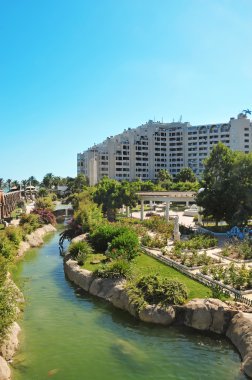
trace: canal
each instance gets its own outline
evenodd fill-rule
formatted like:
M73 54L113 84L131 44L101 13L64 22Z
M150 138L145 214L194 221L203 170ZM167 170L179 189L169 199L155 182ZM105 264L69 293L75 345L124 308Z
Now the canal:
M204 379L211 380L241 380L246 378L240 371L240 357L231 344L227 341L215 336L206 336L189 329L171 327L167 328L148 325L136 320L125 312L116 309L104 301L90 296L74 286L64 276L62 259L59 255L58 244L59 235L57 233L52 236L48 237L43 247L29 251L18 264L14 274L14 278L24 293L26 300L24 311L19 322L22 329L20 349L13 362L13 380L44 380L50 378L62 380L114 380L200 380Z

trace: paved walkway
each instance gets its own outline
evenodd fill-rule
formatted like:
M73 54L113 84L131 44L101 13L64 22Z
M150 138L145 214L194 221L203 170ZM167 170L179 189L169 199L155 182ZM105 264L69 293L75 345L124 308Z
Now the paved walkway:
M188 227L194 227L195 225L194 218L190 216L185 216L183 215L183 211L176 211L170 210L169 216L176 216L176 214L179 218L179 224L182 224ZM139 211L135 211L137 212L132 212L132 217L140 219L141 217L141 212ZM157 214L161 216L165 216L164 213L165 212L155 212L155 214ZM152 211L144 211L144 219L147 218L145 214Z

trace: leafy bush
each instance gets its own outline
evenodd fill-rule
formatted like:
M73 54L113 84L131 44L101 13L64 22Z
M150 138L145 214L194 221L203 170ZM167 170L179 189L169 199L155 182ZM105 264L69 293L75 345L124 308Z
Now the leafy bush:
M86 260L88 255L93 253L93 249L92 248L88 242L84 240L85 241L74 242L70 244L69 249L69 253L75 258L79 265L83 265L84 264Z
M105 278L127 278L130 274L130 265L128 261L121 259L117 259L111 263L104 265L100 268L97 269L94 273L95 276Z
M5 282L7 276L8 270L8 261L4 256L0 254L0 290L1 288Z
M224 291L220 286L217 285L212 288L212 296L213 298L217 298L223 301L225 301L230 297L229 294Z
M234 242L233 244L229 244L224 247L222 253L225 257L226 256L236 259L243 259L247 260L252 259L252 241L246 239L246 240L239 242L241 241Z
M212 266L204 267L203 271L200 271L204 274L210 275L214 280L218 281L222 281L224 284L229 285L238 290L251 289L252 287L252 269L247 269L245 265L239 266L232 263L226 267L222 266Z
M75 212L74 218L77 224L81 226L83 232L89 232L89 231L94 229L97 224L101 223L103 219L103 215L101 209L101 207L98 207L95 203L88 202L84 203L80 203L79 208L79 210Z
M39 215L39 220L41 224L50 224L55 225L56 223L56 219L54 215L50 210L46 209L41 209L37 208L32 211L33 214Z
M111 243L114 238L127 231L130 229L126 226L121 226L120 224L114 223L106 223L102 225L98 225L97 228L92 231L90 235L90 241L92 245L97 252L104 252L106 251L108 247L108 243Z
M12 260L16 253L16 249L15 244L14 242L10 241L4 232L1 232L0 237L0 255L4 257L5 259Z
M133 303L134 303L140 308L145 304L156 304L164 306L164 307L173 304L183 304L186 300L188 296L187 290L184 284L176 280L171 280L167 278L163 278L157 274L155 275L149 275L143 276L134 282L129 285L128 289L128 293Z
M0 340L3 340L7 332L7 330L11 323L15 320L17 311L15 297L13 289L10 285L5 283L5 284L0 287Z
M162 234L166 234L166 236L167 238L172 236L174 227L173 223L171 222L168 223L164 217L156 216L151 216L150 218L143 221L144 226L146 226L149 230Z
M136 257L138 255L140 248L139 240L137 234L132 231L126 231L124 232L118 236L114 237L105 253L108 258L114 259L118 258L122 258L129 261Z
M20 227L21 225L23 229L25 234L29 234L38 228L41 227L42 224L41 224L39 215L32 213L30 214L25 214L21 215L20 222Z
M24 233L22 229L20 227L16 226L10 226L6 228L4 232L5 232L5 234L10 241L14 243L15 247L18 247L20 243L23 239L24 237Z
M54 208L52 198L49 196L45 197L37 198L35 204L35 208L40 209L46 209L52 211L53 211Z
M175 243L175 247L183 250L186 249L190 250L197 249L207 249L213 247L217 245L217 239L211 236L202 234L200 234L196 235L190 236L189 240L185 241L178 241Z
M167 239L166 237L159 234L158 234L154 237L149 236L151 235L145 234L141 239L141 243L145 246L151 248L162 248L166 246L167 244Z

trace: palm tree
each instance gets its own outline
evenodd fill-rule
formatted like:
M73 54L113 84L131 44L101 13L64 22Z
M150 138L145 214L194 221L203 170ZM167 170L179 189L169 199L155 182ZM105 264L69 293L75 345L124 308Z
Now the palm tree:
M2 189L4 181L3 182L3 178L0 178L0 189Z
M42 182L45 187L49 189L51 189L52 185L53 185L54 175L51 173L47 173L44 177Z
M12 180L11 179L7 179L6 184L7 182L8 186L9 191L10 191Z
M24 191L26 191L26 187L28 183L28 181L26 180L22 180L21 183L23 190Z
M39 185L39 181L33 176L30 176L27 181L29 183L33 186L38 186Z

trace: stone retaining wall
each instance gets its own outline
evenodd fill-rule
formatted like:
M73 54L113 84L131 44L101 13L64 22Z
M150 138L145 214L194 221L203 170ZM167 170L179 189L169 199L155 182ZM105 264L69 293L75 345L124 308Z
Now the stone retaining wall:
M166 308L160 307L156 305L148 305L139 312L136 307L130 300L125 288L126 281L122 280L104 279L95 277L92 272L79 267L76 261L72 260L69 255L65 258L64 265L65 273L70 280L83 289L91 294L99 297L111 302L114 306L127 311L132 315L143 321L167 326L172 323L176 323L185 325L201 331L208 331L227 336L237 348L240 353L243 360L243 368L246 375L252 378L252 314L248 313L240 312L234 309L225 303L217 299L193 299L186 304L181 306L170 306Z
M0 380L11 380L11 371L8 362L11 361L14 355L18 348L19 343L18 339L18 335L21 330L19 326L15 321L9 328L8 333L4 341L0 343ZM31 248L38 247L43 244L43 238L47 233L56 231L55 227L49 224L42 227L38 229L29 235L26 236L26 241L20 243L17 255L19 257L23 256L24 253ZM18 302L24 302L24 300L21 291L17 288L15 284L10 285L16 287ZM9 277L6 281L11 281Z

